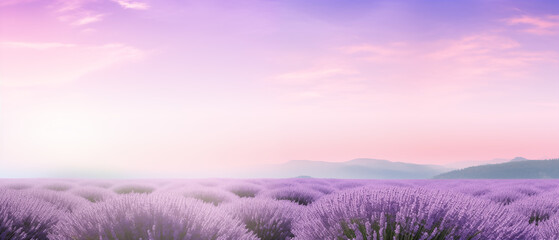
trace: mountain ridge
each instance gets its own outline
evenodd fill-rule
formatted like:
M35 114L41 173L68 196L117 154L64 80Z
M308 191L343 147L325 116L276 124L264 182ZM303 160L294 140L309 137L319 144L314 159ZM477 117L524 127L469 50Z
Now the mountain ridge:
M559 178L559 159L537 160L520 160L520 156L508 162L496 164L491 164L476 166L451 171L434 176L433 179L554 179Z
M557 166L548 164L542 167L539 161L549 161L547 160L531 160L521 157L516 157L512 159L495 159L487 161L472 161L472 163L486 163L478 165L461 168L452 168L446 165L409 163L370 158L357 158L342 162L335 162L308 160L293 160L280 164L272 164L253 169L245 174L245 176L275 178L287 178L303 176L318 178L363 179L418 179L473 178L500 179L529 178L559 178L559 161ZM558 169L558 174L552 173L553 169ZM501 166L505 166L504 170L500 170ZM484 170L489 167L492 170ZM467 174L460 175L465 171Z
M419 164L400 162L394 162L387 160L368 158L358 158L342 162L333 162L306 160L292 160L282 164L272 165L271 170L258 171L263 174L269 177L285 177L308 176L322 178L362 179L426 179L447 171L452 170L438 165Z

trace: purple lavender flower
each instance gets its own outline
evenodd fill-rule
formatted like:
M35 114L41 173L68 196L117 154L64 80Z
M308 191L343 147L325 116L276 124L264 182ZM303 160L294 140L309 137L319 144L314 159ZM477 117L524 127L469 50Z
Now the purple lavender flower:
M482 196L485 198L495 202L505 206L510 204L516 201L536 194L536 193L529 190L521 186L514 186L509 185L502 187L493 187L491 192L488 193Z
M334 184L334 188L335 187L340 190L344 190L354 188L361 187L365 185L362 181L352 180L348 180L344 181Z
M465 184L456 187L452 190L459 192L470 195L476 197L478 197L486 195L490 193L491 193L491 189L487 186L486 186L479 184Z
M111 187L114 183L109 181L99 180L96 180L92 181L86 181L81 183L82 186L91 186L96 187L103 188L107 189Z
M518 212L523 216L525 220L532 224L538 225L539 223L547 220L551 217L555 216L559 211L559 193L557 192L550 192L546 193L519 200L510 205L510 208Z
M558 186L557 182L552 182L548 180L540 180L536 182L535 181L534 186L535 188L540 189L544 191L547 191L556 190Z
M304 206L308 205L317 200L324 195L324 194L306 187L302 186L295 187L286 187L267 191L262 194L262 197L267 197L278 200L285 200L293 202Z
M220 207L242 221L248 229L258 236L262 240L278 240L289 239L294 236L291 231L292 227L292 223L302 210L302 207L297 204L283 201L279 201L271 199L263 199L253 198L249 199L245 198L232 203L223 205Z
M201 179L193 181L199 185L207 187L216 187L218 186L223 182L218 179Z
M113 191L118 194L143 193L148 194L153 192L155 189L154 187L146 184L128 183L129 184L125 184L113 187Z
M262 192L262 187L258 185L250 183L244 182L245 183L239 182L241 183L236 183L225 186L224 189L225 189L233 193L239 197L244 198L252 198L256 196L261 190Z
M74 185L66 182L50 182L52 183L48 183L43 186L42 187L42 188L54 191L66 191L74 187Z
M325 197L308 207L303 215L296 223L293 230L297 239L401 239L533 239L533 233L527 222L518 221L518 217L511 211L485 200L472 198L464 195L447 191L437 191L418 188L393 188L363 187L333 194Z
M49 203L33 198L29 195L23 192L11 190L0 189L0 239L26 240L29 239L46 239L53 226L57 223L62 213Z
M212 206L197 200L166 194L128 194L96 204L92 204L78 212L73 213L56 225L55 230L48 238L57 240L78 239L151 239L155 240L164 239L227 239L234 240L241 239L253 240L258 239L246 230L240 221L234 219L226 213Z
M183 190L179 190L173 191L178 193L188 198L192 198L200 200L206 203L209 203L217 206L223 203L231 202L239 198L238 196L228 191L222 189L210 187L191 187Z
M547 220L542 222L537 226L535 230L537 234L537 239L548 240L554 240L559 239L559 215L554 215Z
M331 186L321 184L313 183L309 183L305 184L302 184L302 187L308 188L313 190L316 191L320 192L324 194L329 194L334 192L338 190L333 187L329 187Z
M277 179L279 180L275 180L267 181L264 183L264 185L267 190L282 188L290 188L295 187L300 185L293 179Z
M29 188L33 187L33 185L28 183L20 182L5 182L7 183L3 183L0 187L1 188L16 190L28 189Z
M56 208L64 212L72 212L78 209L83 207L89 203L84 199L74 195L67 192L54 191L45 189L37 188L27 189L22 191L27 193L29 197L42 201L46 202L50 204Z
M177 229L189 229L215 220L206 220L202 217L189 217L195 210L188 210L186 216L180 212L189 207L177 207L177 203L167 203L163 196L180 202L185 201L204 205L221 217L236 222L241 234L222 238L229 239L244 238L255 239L255 235L263 239L401 239L559 239L559 205L556 200L559 196L558 181L553 180L368 180L312 179L281 179L235 180L212 179L206 180L126 181L90 181L77 184L58 180L52 181L4 180L0 181L0 239L47 239L47 234L53 239L89 238L96 239L175 239L204 238L201 232L224 230L193 230L194 235L185 235ZM97 182L115 186L111 190L94 186ZM200 182L217 187L200 186ZM186 217L172 218L176 213ZM63 223L53 226L60 219L64 219ZM154 192L150 194L139 194L135 192ZM167 196L173 192L180 195ZM209 239L216 238L213 234Z
M71 189L71 193L75 195L83 198L93 203L100 202L104 201L111 198L116 197L116 193L106 189L97 187L79 187L81 188L76 188L72 190Z

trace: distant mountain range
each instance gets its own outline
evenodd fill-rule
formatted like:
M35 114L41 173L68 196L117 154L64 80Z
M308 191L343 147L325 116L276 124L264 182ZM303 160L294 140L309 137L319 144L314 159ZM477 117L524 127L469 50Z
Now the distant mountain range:
M504 163L496 164L492 164L470 167L464 169L456 170L440 174L434 177L436 179L534 179L559 178L559 159L543 160L528 160L524 158L518 157Z
M549 160L531 160L521 157L517 157L513 159L495 159L487 161L481 161L463 162L445 165L435 165L417 164L365 158L359 158L344 162L333 162L302 160L294 160L282 164L262 166L246 171L243 177L271 178L285 178L300 177L354 179L458 179L503 179L526 178L559 178L559 159ZM456 166L468 165L468 167L456 167ZM482 163L477 166L471 166L477 163Z
M522 157L517 157L509 161L512 162L527 161L528 161L530 160Z
M483 161L478 160L464 161L450 163L442 165L443 166L452 169L461 169L469 167L482 165L503 163L511 161L511 159L499 158L494 158L496 159L488 160L481 160Z
M423 179L430 178L436 175L452 170L452 169L436 165L427 165L398 162L393 162L385 160L363 158L359 158L344 162L327 162L321 161L299 160L290 161L286 163L278 165L267 166L258 171L258 177L270 177L274 178L310 176L310 177L323 178L361 179Z

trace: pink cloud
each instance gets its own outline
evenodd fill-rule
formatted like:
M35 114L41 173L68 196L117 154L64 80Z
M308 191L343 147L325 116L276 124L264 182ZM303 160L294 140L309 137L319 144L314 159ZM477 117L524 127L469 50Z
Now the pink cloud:
M88 4L89 3L97 1L95 0L57 0L52 6L55 10L57 12L66 12L79 10L83 10L84 5Z
M438 68L446 72L451 76L449 79L457 78L467 80L484 79L489 76L496 74L504 79L517 78L525 76L532 71L536 64L544 62L551 63L556 62L557 53L550 51L535 51L525 50L521 44L515 40L504 35L484 34L465 37L457 40L443 41L437 43L439 49L434 49L432 53L426 54L425 58L433 63L437 63Z
M457 40L443 41L441 49L435 50L430 56L438 59L453 58L459 58L465 55L482 55L494 52L512 49L520 47L520 44L514 40L506 37L494 35L486 35L482 34L480 35L474 35L462 38Z
M2 77L0 85L7 86L28 86L56 84L75 80L89 73L115 65L140 59L145 56L145 52L139 49L129 46L121 44L89 45L82 45L61 43L45 42L0 42L0 49L1 53L0 58L0 74Z
M389 56L400 55L404 53L405 52L400 49L396 48L393 46L383 46L368 44L362 44L358 45L347 46L340 48L341 51L350 54L362 53L366 53L384 56Z
M351 68L344 67L341 63L339 65L331 64L331 65L284 73L277 75L270 80L272 84L287 90L286 92L281 93L281 99L291 102L292 101L302 101L321 98L331 96L346 90L361 80L357 77L362 73Z
M38 43L32 42L34 43L24 42L0 42L0 46L6 48L24 48L40 50L46 50L56 48L65 48L74 47L77 45L73 44L69 44L53 42L44 42Z
M51 5L53 12L56 16L59 21L67 23L74 26L84 26L93 23L102 21L105 15L105 14L98 11L90 10L85 7L87 5L96 2L96 0L69 0L67 1L58 1Z
M26 3L36 1L38 0L4 0L0 2L0 7L14 5Z
M321 66L325 59L336 59L319 67L279 74L275 77L273 83L283 91L283 99L290 101L305 100L322 98L365 99L371 98L370 91L379 92L379 87L386 88L411 88L423 87L432 92L441 92L458 91L482 84L486 84L493 81L502 80L522 79L533 74L540 65L558 64L559 54L551 50L545 51L527 50L518 40L501 33L481 33L458 38L428 42L377 44L379 43L364 43L339 47L327 56L320 55L313 65Z
M149 8L150 7L147 3L134 1L132 0L112 0L117 3L122 7L126 9L145 10Z
M523 16L512 18L504 20L510 25L520 25L524 27L523 30L528 33L539 35L550 35L559 33L559 15L550 15L542 17L528 16Z
M87 25L93 23L102 21L104 16L108 14L90 6L101 3L103 2L96 0L62 0L58 1L51 6L60 21L67 22L75 26L80 26ZM149 9L150 6L147 3L129 0L113 0L113 2L117 4L121 7L125 9L144 10Z
M330 68L317 68L304 70L285 73L279 75L274 78L281 80L285 82L298 83L302 83L314 81L323 79L328 78L341 76L354 75L358 73L354 70L338 67L334 67Z
M387 44L386 45L372 44L361 44L345 46L338 49L343 53L353 55L367 61L376 62L380 62L395 61L413 54L414 50L410 48L407 43L399 42Z
M84 16L76 20L71 24L76 25L78 25L79 26L93 23L101 21L103 18L104 14L95 14L97 15L92 15Z

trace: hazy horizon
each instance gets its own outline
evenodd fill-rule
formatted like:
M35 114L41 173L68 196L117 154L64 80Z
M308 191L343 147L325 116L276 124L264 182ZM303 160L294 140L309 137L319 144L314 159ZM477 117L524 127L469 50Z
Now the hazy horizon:
M263 163L243 166L236 168L228 169L217 166L212 169L188 169L172 172L140 171L136 170L101 168L83 168L77 167L40 170L36 168L30 169L11 169L17 171L4 171L0 168L0 178L27 179L45 178L66 179L148 179L152 178L161 179L181 179L226 178L240 179L245 178L285 178L302 177L325 178L337 178L329 173L323 173L324 169L319 167L322 164L348 163L357 160L387 161L391 163L417 164L409 161L392 161L384 159L368 158L355 158L342 161L327 161L298 159L275 163ZM438 164L422 163L417 166L432 167L443 173L475 166L503 163L515 161L513 159L497 158L487 160L482 160L451 162L443 164ZM318 169L301 168L301 163L312 163L317 164ZM383 169L383 165L367 165L378 168L368 169L377 171ZM287 171L278 170L278 167L290 166L294 169ZM528 160L552 160L550 159L525 159ZM340 170L340 166L337 166L332 169ZM383 179L385 178L373 177L372 179ZM297 173L291 173L295 169ZM352 174L351 171L347 174Z
M341 162L357 158L372 158L400 162L443 165L467 161L489 161L496 158L509 159L520 156L529 159L546 159L559 157L559 1L451 1L433 4L429 1L256 1L92 0L5 0L0 3L0 177L13 176L43 177L71 172L98 175L177 176L187 172L237 171L250 166L284 163L293 160Z

